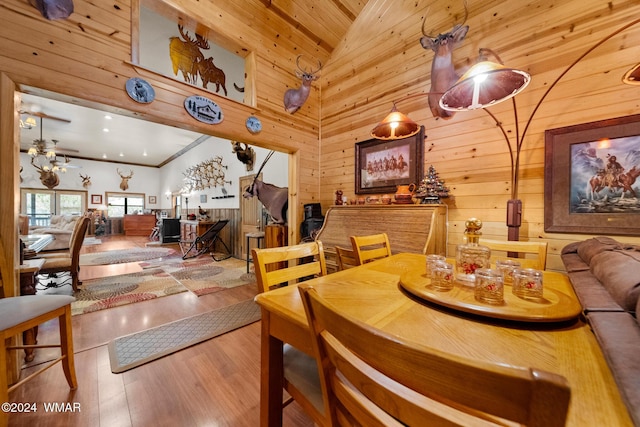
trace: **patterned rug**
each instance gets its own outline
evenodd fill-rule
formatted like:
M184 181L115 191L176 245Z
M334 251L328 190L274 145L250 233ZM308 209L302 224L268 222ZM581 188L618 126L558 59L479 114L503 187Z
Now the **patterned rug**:
M80 255L80 265L104 265L142 261L171 256L175 254L175 250L168 248L131 248L133 249L107 251Z
M183 260L178 256L156 261L149 263L140 263L143 269L154 268L161 268L194 293L199 296L210 294L238 286L256 284L256 278L254 272L246 273L246 261L232 258L221 261L214 261L210 255L203 255L194 259Z
M185 287L169 274L160 268L144 270L140 272L96 279L84 280L79 290L74 294L76 301L72 303L72 315L82 314L157 298L187 291Z
M260 320L261 316L259 306L250 298L245 301L180 320L133 334L117 338L108 344L112 373L120 373L159 358L249 324Z

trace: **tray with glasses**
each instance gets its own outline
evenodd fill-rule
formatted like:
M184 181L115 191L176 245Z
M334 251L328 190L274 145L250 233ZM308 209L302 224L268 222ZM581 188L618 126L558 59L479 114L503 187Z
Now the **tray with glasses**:
M413 271L402 274L400 278L400 285L403 289L422 300L459 311L487 317L514 321L533 322L557 322L570 320L576 318L583 310L566 276L560 273L544 271L544 286L542 298L524 299L513 294L511 286L504 286L504 298L502 304L492 304L480 302L475 299L473 283L455 281L453 289L446 291L436 290L431 284L431 280L425 271Z

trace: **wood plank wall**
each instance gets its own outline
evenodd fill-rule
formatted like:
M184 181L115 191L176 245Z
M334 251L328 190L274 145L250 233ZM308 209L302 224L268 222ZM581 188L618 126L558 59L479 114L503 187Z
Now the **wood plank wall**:
M315 84L307 102L294 116L286 113L282 104L284 92L289 88L298 86L299 82L294 73L296 56L301 53L326 62L329 53L326 46L316 44L259 0L245 0L241 2L216 2L170 1L162 2L186 16L196 17L200 23L232 39L242 55L252 54L251 66L255 68L255 106L241 104L171 78L162 76L131 65L131 34L136 32L136 21L131 18L132 10L138 10L138 0L116 0L109 2L74 0L75 12L66 20L46 21L27 0L5 0L0 5L0 70L23 91L195 131L241 141L293 154L290 162L298 162L303 171L290 182L289 216L298 225L303 219L302 204L317 202L319 193L319 85ZM225 117L221 124L213 126L197 122L188 115L183 106L184 98L192 95L208 96L222 107ZM150 105L134 103L123 90L126 80L134 75L144 78L155 88L156 100ZM245 129L245 120L252 113L263 121L263 131L255 136ZM289 227L291 241L297 240L298 226ZM13 132L5 132L2 137L10 137Z
M447 32L462 16L462 2L447 0L400 2L392 0L370 0L326 65L321 81L321 182L320 197L324 210L333 203L335 190L342 189L347 197L354 197L354 143L370 139L370 130L390 111L393 101L410 94L429 91L432 51L425 51L420 44L422 19L429 9L428 26L438 32ZM478 47L488 47L497 52L506 65L528 71L533 76L530 86L516 97L520 133L545 90L574 60L607 35L640 16L639 1L561 0L541 0L526 2L499 0L470 0L467 23L470 27L466 38L453 53L454 63L459 70L476 61ZM544 232L544 131L548 129L639 113L640 87L621 84L621 76L640 59L640 28L639 24L601 45L571 70L549 94L531 122L522 150L519 196L523 204L523 222L520 233L521 240L541 239L549 242L548 268L561 270L560 250L568 243L592 237L588 235L549 233ZM450 189L451 197L444 200L449 206L448 255L455 255L455 246L463 241L464 221L471 216L483 219L485 238L506 239L506 204L511 192L509 153L505 139L484 111L459 112L451 120L433 119L424 96L398 103L398 109L426 127L425 170L432 164ZM512 136L515 132L514 117L510 101L491 108ZM619 235L618 240L639 243L640 238Z

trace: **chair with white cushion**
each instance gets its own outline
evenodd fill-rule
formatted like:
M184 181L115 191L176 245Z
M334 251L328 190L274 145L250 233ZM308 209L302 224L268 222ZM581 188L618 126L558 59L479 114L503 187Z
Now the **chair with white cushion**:
M16 297L0 298L0 402L9 402L9 393L13 390L57 363L61 362L65 377L70 388L77 389L77 383L75 371L70 305L76 298L65 295L29 295ZM61 351L60 356L9 387L7 375L7 355L9 350L15 350L44 347L59 347ZM8 346L9 339L41 324L57 318L59 323L60 339L60 344L42 345L24 345ZM8 413L1 411L0 416L0 426L5 427L8 423Z

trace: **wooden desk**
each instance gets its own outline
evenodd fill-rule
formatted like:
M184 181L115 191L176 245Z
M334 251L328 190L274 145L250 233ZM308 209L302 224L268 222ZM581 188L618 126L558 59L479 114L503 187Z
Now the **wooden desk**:
M468 358L475 358L497 363L538 368L562 375L568 380L572 392L567 422L568 426L603 425L627 426L632 424L609 368L589 327L581 318L559 324L538 324L504 321L461 313L418 301L401 290L398 279L403 272L425 268L424 255L403 253L365 265L332 274L306 282L313 284L321 295L349 315L403 338ZM277 426L282 424L282 343L286 342L312 355L309 333L303 306L296 286L289 286L261 294L255 297L262 310L261 381L261 425ZM544 281L573 292L565 274L545 272Z

